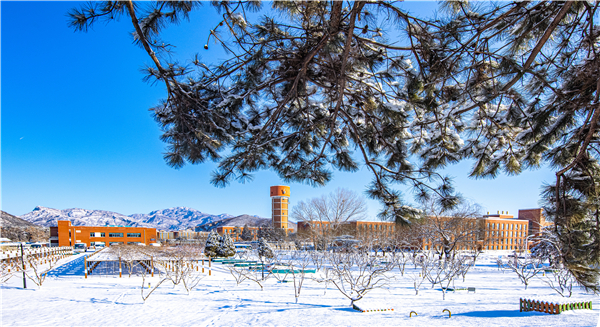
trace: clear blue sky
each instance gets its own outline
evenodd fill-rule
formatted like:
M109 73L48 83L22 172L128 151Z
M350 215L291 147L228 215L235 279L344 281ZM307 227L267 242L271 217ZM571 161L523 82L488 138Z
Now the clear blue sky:
M124 214L143 213L176 206L188 206L207 213L252 214L270 218L269 185L291 185L292 204L331 192L340 186L362 193L371 177L364 169L357 173L336 173L333 181L324 187L316 188L300 184L285 184L271 171L256 173L254 181L246 184L233 183L227 188L215 188L208 182L216 164L188 165L178 170L168 167L163 160L164 145L159 139L160 131L148 110L165 97L164 86L144 83L139 69L152 62L143 50L132 44L130 22L125 19L107 25L100 23L87 33L75 32L67 26L67 11L82 4L77 2L5 2L0 3L1 26L1 209L14 215L24 215L39 205L58 209L77 208L108 210ZM518 209L539 207L539 193L542 182L552 182L555 174L548 169L529 171L515 177L502 176L494 180L475 180L467 178L470 163L464 162L445 170L455 178L455 187L466 197L482 205L485 211L507 210L515 214ZM209 52L202 49L209 31L218 21L219 16L207 3L202 10L193 15L192 23L166 30L165 39L190 48L177 48L175 56L181 60L188 60L195 51L201 51L204 61L215 62L222 58L223 52L214 45ZM435 2L408 2L410 10L428 10ZM380 208L377 202L368 200L369 214L372 220Z

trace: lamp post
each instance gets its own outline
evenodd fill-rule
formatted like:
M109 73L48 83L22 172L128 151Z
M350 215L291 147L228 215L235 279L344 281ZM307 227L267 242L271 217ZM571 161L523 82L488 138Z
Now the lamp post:
M22 258L23 275L23 288L26 289L26 279L25 268L26 270L24 259L24 254L23 245L21 242L20 246L21 250L21 256L22 254L21 260Z

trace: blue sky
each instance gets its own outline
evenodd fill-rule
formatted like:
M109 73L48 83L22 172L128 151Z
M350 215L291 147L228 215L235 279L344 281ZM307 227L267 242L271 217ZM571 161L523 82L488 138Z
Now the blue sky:
M331 192L340 186L362 193L371 179L365 168L356 173L336 173L332 182L324 187L316 188L301 184L284 184L274 172L266 171L256 173L254 181L245 184L233 183L228 188L216 188L209 183L211 171L217 166L211 162L198 165L188 165L178 170L168 167L162 157L165 145L159 140L160 130L148 110L165 96L164 86L144 83L140 69L151 61L143 50L132 44L130 21L126 19L108 24L99 23L86 33L74 31L67 26L67 11L81 4L76 2L4 2L0 3L1 25L1 209L14 215L23 215L38 206L60 209L77 208L108 210L124 214L143 213L175 206L188 206L207 213L252 214L270 218L269 185L291 185L292 204ZM470 162L464 162L446 169L447 173L455 177L455 187L467 198L482 205L485 211L507 210L515 214L520 209L539 207L539 194L541 182L552 182L555 174L547 168L527 172L515 177L502 176L493 180L475 180L467 178ZM219 15L206 4L203 9L193 15L192 23L167 29L164 39L185 47L175 49L177 58L188 60L195 51L199 51L205 61L214 63L223 58L223 52L214 45L209 52L202 49L209 31L217 24ZM411 10L428 10L435 2L408 2ZM377 202L368 200L369 215L372 220L380 208Z

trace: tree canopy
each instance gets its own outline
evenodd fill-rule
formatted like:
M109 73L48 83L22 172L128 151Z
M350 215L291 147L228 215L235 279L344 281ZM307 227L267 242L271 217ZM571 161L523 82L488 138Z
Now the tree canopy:
M367 194L383 203L381 218L407 223L417 212L405 202L396 185L407 185L419 200L437 199L441 206L450 207L460 202L450 178L438 172L448 164L467 159L475 161L470 175L475 178L494 177L501 173L513 175L546 163L556 168L556 181L545 188L546 211L553 219L571 269L583 285L595 288L600 260L599 131L600 103L598 2L563 2L541 1L479 2L451 1L440 3L440 10L434 18L417 17L402 8L402 2L274 1L267 6L255 1L211 2L224 19L206 34L225 48L230 57L218 63L204 63L196 58L186 66L163 54L172 46L160 36L165 27L185 19L202 3L194 1L141 3L136 2L94 2L70 13L72 27L83 31L98 20L129 17L136 42L147 52L155 65L146 69L148 80L165 84L166 98L152 110L167 144L166 162L174 167L214 160L220 164L211 181L221 187L233 180L246 181L259 169L273 169L283 180L321 185L331 180L332 170L357 171L362 165L372 172L373 180ZM212 43L203 46L210 51Z

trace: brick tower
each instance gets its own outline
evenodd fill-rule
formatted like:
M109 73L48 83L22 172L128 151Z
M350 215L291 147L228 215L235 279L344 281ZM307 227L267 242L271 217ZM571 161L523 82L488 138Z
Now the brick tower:
M290 192L290 186L283 186L270 186L270 194L272 201L272 223L274 228L288 229L288 208Z

